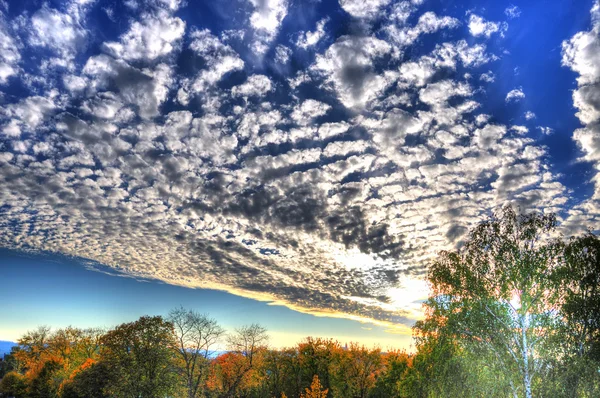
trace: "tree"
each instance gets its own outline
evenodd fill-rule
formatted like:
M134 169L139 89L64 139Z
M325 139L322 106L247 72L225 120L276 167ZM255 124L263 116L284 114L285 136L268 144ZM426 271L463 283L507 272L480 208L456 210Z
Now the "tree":
M525 215L518 215L511 206L505 206L499 215L481 224L471 231L468 240L460 250L451 252L442 252L429 271L428 276L434 295L427 304L440 314L439 321L457 337L475 349L493 355L511 384L514 397L522 389L526 398L532 398L532 381L542 366L540 353L555 325L559 308L557 295L552 287L552 274L560 266L564 247L561 241L551 239L557 223L555 216L532 213ZM518 379L513 382L512 374L518 375Z
M595 360L600 361L600 239L592 233L572 239L567 246L565 252L565 266L560 270L558 279L566 293L562 311L568 331L567 338L570 342L575 354L580 357L588 357Z
M109 396L105 391L109 390L108 382L111 378L111 371L104 362L96 362L90 359L84 363L76 373L70 378L69 382L64 385L62 392L62 398L108 398Z
M5 375L0 381L0 393L4 394L8 397L24 397L27 392L28 383L25 377L15 371L11 371Z
M330 389L334 378L334 366L340 368L337 373L341 375L345 369L342 368L349 364L342 361L343 354L343 350L339 342L332 339L327 339L316 337L308 337L298 344L298 348L299 360L302 372L302 387L309 386L312 382L315 375L319 376L319 381L325 388ZM335 392L343 395L348 393L349 387L345 380L341 380L335 387ZM343 374L340 378L344 378Z
M600 238L589 233L582 236L571 238L565 249L565 262L555 273L555 281L557 288L561 293L561 323L560 332L555 338L554 344L549 349L548 356L555 359L547 366L544 383L540 383L540 388L546 396L561 397L590 396L600 396Z
M366 398L368 393L375 385L376 379L382 369L382 363L383 357L380 348L369 349L356 343L350 343L345 349L335 350L329 365L332 369L333 375L329 389L335 397L345 397Z
M151 317L145 316L134 322L120 325L103 336L102 343L101 359L111 371L109 378L109 395L117 397L128 397L149 398L166 396L175 392L178 384L176 351L177 343L172 324L163 320L160 316Z
M210 361L210 357L213 353L212 349L218 342L225 332L223 328L219 326L216 320L191 310L186 310L182 307L172 310L169 314L168 320L173 324L175 333L177 338L178 350L184 365L182 369L186 384L187 394L188 398L192 398L204 395L204 386L207 378Z
M18 368L26 372L31 375L39 372L48 356L48 340L50 339L51 329L46 326L39 326L36 330L29 331L18 340L18 348L13 351L13 355L18 364Z
M53 359L45 361L41 369L31 380L28 390L27 398L48 398L57 395L58 389L57 383L54 382L54 375L61 367L61 363Z
M248 380L250 373L254 369L256 362L256 357L259 353L263 353L267 349L268 336L265 328L257 324L252 324L235 329L234 333L227 337L230 353L220 356L219 366L222 379L223 397L233 397L244 383L243 382Z
M304 394L301 394L300 398L327 398L328 389L323 389L317 375L314 375L310 388L306 388Z
M393 351L382 355L383 367L380 375L377 379L369 396L373 398L402 397L409 396L414 397L416 394L404 395L407 375L412 367L413 358L409 355L403 352Z

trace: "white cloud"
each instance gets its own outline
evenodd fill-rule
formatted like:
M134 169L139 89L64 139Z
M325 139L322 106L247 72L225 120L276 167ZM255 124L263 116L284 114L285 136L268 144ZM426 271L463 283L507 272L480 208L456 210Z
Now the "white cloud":
M118 98L124 103L136 106L141 117L150 118L158 115L160 106L166 99L170 87L173 83L172 70L167 64L160 64L151 69L140 70L132 67L123 61L114 59L103 54L96 56L90 57L83 68L83 72L88 78L88 91L92 94L99 91L103 91L114 85L118 92Z
M298 107L297 105L291 115L292 119L299 125L306 125L310 123L314 118L325 115L331 107L330 105L311 99L307 99L309 100L303 101Z
M275 61L280 64L287 64L292 54L292 50L288 47L283 45L277 45L275 52Z
M590 31L576 33L571 39L562 43L563 54L562 63L580 75L577 79L578 87L573 93L573 102L578 111L576 115L585 126L574 133L574 137L585 154L585 158L594 161L600 160L600 104L599 100L600 96L600 2L596 2L591 10L592 20L592 27ZM600 192L600 186L596 189Z
M317 23L316 30L307 32L301 32L296 42L296 46L300 48L307 49L314 46L320 42L326 34L325 30L325 26L329 20L329 18L324 18Z
M256 37L253 48L260 54L264 54L268 49L270 44L276 36L283 20L287 14L288 0L247 0L254 6L254 10L250 17L250 25L254 30Z
M470 14L468 25L471 35L476 36L484 36L488 38L495 33L499 33L502 37L509 26L505 23L500 23L488 21L484 20L482 17L475 14Z
M216 36L212 35L208 29L198 31L191 32L191 41L189 48L205 59L206 67L200 71L193 79L183 79L182 86L178 92L178 101L184 105L188 104L191 96L199 94L206 94L207 90L211 89L227 74L233 71L241 70L246 66L244 62L231 46L222 43Z
M521 10L518 6L514 5L511 5L505 9L504 13L511 19L519 18L521 14Z
M518 134L524 135L528 133L529 131L529 129L525 126L518 125L514 125L510 127L510 130L515 132Z
M426 55L414 61L403 62L400 68L400 78L406 83L419 87L425 85L438 71L446 69L455 70L459 61L467 67L480 66L494 59L493 57L487 54L485 46L480 44L469 47L464 39L456 43L445 43L441 45L437 45L431 54Z
M45 5L42 8L34 13L31 18L30 35L28 40L30 45L50 48L57 52L63 58L71 59L77 51L86 45L88 33L81 25L76 16L64 14Z
M489 71L480 75L480 80L489 83L493 83L495 80L495 74L491 71Z
M128 61L152 61L159 57L167 55L171 53L179 40L183 37L185 29L185 23L180 18L172 17L167 11L161 10L154 14L143 14L140 21L134 21L127 32L122 35L119 42L108 42L104 43L106 50L117 58L121 58Z
M9 28L0 14L0 85L5 84L11 76L17 75L18 71L18 64L21 59L21 55L16 42L9 32Z
M384 28L389 39L401 47L411 46L422 34L430 34L442 29L447 29L456 28L460 23L457 19L447 16L439 17L433 12L426 12L420 16L415 26L409 27L392 23Z
M387 6L392 0L372 0L368 1L358 0L339 0L340 5L346 12L354 17L359 18L365 18L367 19L376 17L379 13L383 7Z
M573 138L578 145L582 152L584 160L593 162L596 172L592 180L595 186L594 194L569 211L569 216L565 222L567 228L574 232L583 232L586 226L596 229L600 218L600 75L600 18L600 1L595 1L591 11L592 26L590 30L576 33L572 38L563 42L562 46L563 54L562 63L578 74L577 81L577 88L573 93L573 102L578 111L576 115L584 126L574 131Z
M535 113L530 111L526 111L524 115L525 119L527 120L531 120L536 118L536 114Z
M546 126L537 126L537 128L542 134L546 135L550 135L554 133L554 129L551 128Z
M268 76L262 75L251 75L243 84L236 86L232 88L232 95L237 96L241 96L245 97L256 96L260 97L273 90L273 86L271 81Z
M28 131L32 131L41 126L46 119L57 107L55 99L52 95L48 97L34 96L28 97L15 104L7 105L4 109L3 113L5 117L13 118L8 127L13 134L18 137L17 131L24 129Z
M317 55L315 63L311 66L311 70L323 75L328 83L332 85L344 105L350 108L359 108L364 106L373 99L394 80L393 74L381 75L374 73L373 68L374 60L391 52L393 48L384 41L371 37L359 37L343 36L330 46L323 55Z
M516 102L520 101L526 97L524 93L521 88L517 88L508 92L505 99L506 102Z

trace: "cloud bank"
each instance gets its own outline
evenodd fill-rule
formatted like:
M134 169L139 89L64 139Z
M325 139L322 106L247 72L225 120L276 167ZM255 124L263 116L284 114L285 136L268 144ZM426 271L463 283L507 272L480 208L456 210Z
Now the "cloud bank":
M340 1L339 10L353 30L335 31L333 16L322 15L290 35L287 26L293 18L293 5L283 0L235 2L240 26L215 29L188 18L184 2L153 1L127 3L120 11L100 2L73 1L58 9L47 6L17 15L4 13L0 19L0 187L0 245L14 249L51 251L92 259L129 274L192 287L217 288L320 315L336 316L402 327L420 317L420 300L428 294L421 278L436 251L457 247L471 227L508 201L525 209L566 212L568 225L593 225L599 215L600 190L574 207L565 208L570 193L553 170L546 147L535 140L526 126L502 124L482 111L485 88L496 80L491 69L503 54L489 49L491 40L502 40L507 22L490 22L472 12L462 20L422 10L422 1ZM600 174L600 90L600 10L594 5L592 30L575 35L563 44L563 64L580 75L573 99L583 126L573 136L582 149L582 161L593 162ZM98 22L100 9L108 16L126 13L122 23ZM522 89L502 93L508 103L525 98ZM519 9L511 8L506 14L516 19ZM122 27L117 35L108 32L117 25ZM520 116L520 124L532 118Z

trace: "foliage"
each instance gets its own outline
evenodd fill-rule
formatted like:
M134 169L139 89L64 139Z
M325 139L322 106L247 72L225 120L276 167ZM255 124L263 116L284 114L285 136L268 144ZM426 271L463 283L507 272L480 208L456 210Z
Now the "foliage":
M474 228L460 249L441 253L427 272L432 294L424 305L424 318L414 325L413 334L416 352L384 351L351 343L343 346L333 339L308 337L292 347L269 350L267 330L256 324L242 326L227 335L214 319L185 308L173 309L167 319L145 316L134 322L122 324L111 330L66 328L54 331L42 326L22 336L3 365L0 393L19 398L103 398L112 397L261 398L265 397L306 398L337 398L536 397L567 398L600 396L600 239L591 233L565 241L557 238L555 216L534 213L520 215L508 206L496 216ZM217 356L215 350L226 342L228 351Z
M315 375L311 384L310 388L306 388L305 393L300 396L302 398L327 398L328 389L323 389L319 380L319 376Z
M0 392L4 394L9 397L13 396L16 397L23 397L26 395L27 389L28 384L25 376L15 371L11 371L4 376L0 381Z
M532 396L533 378L539 377L543 362L541 354L558 321L559 302L557 292L552 287L554 271L560 267L564 246L561 241L552 239L557 219L552 215L530 214L518 216L512 207L506 206L498 217L482 223L471 232L468 240L460 251L443 252L429 270L428 278L432 285L434 295L428 303L455 339L470 345L472 351L481 351L494 357L503 377L508 380L515 396L522 391L527 398Z
M168 396L175 392L179 382L177 377L176 360L176 343L172 324L163 320L160 316L151 317L145 316L134 322L123 324L105 334L101 339L102 347L102 357L104 362L110 370L109 381L107 388L109 395L116 397L147 397Z

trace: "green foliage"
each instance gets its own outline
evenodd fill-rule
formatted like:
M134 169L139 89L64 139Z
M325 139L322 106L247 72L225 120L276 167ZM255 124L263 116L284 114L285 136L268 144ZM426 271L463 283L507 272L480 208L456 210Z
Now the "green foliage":
M384 367L381 372L369 394L369 397L374 398L401 397L406 396L405 392L407 389L407 377L412 366L412 358L405 353L393 352L384 357Z
M381 398L506 397L567 398L600 396L600 239L591 233L565 242L555 239L555 216L537 214L519 215L507 206L500 214L474 228L460 250L441 253L427 273L433 293L424 305L425 317L413 326L416 353L386 352L353 344L343 346L335 340L309 337L295 346L279 350L268 350L266 329L254 324L239 328L225 338L223 329L211 318L183 308L172 310L167 322L160 317L143 317L110 330L65 328L52 332L45 326L24 334L3 365L0 392L21 398L55 398L160 397L253 398L276 397ZM229 351L214 358L212 348L221 341L227 341Z
M172 324L163 320L161 316L149 317L145 316L134 322L123 324L108 332L102 339L102 360L110 370L109 381L107 388L109 395L116 397L133 397L146 398L172 395L178 387L177 369L175 365L176 357L176 344Z
M46 398L56 396L57 391L57 387L53 380L55 374L60 368L60 363L54 360L50 360L45 362L38 374L31 380L27 396L29 398Z
M100 362L91 365L77 373L70 382L65 385L62 391L62 398L108 398L109 396L105 391L109 390L108 382L112 375L110 370L104 362Z
M471 232L467 241L460 251L442 253L430 269L428 277L433 287L434 297L428 302L445 322L444 327L454 338L473 352L483 352L494 357L504 379L509 380L514 394L522 391L527 398L531 397L533 379L539 376L539 370L544 364L540 355L559 321L557 317L560 308L558 292L553 288L555 271L560 267L564 251L564 243L551 237L557 225L555 216L533 213L518 216L512 207L506 206L497 218L482 223Z
M9 397L23 398L26 397L27 389L28 384L26 378L22 375L14 371L11 371L5 375L0 381L0 392Z

